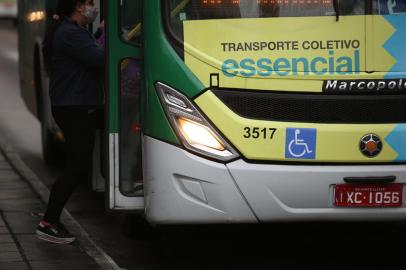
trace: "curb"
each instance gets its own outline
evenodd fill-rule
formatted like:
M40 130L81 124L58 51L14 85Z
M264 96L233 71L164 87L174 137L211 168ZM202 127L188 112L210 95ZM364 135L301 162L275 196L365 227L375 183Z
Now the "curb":
M62 215L62 219L69 229L70 227L73 233L77 235L77 240L80 244L80 246L90 257L94 259L101 269L106 270L122 270L109 255L104 252L102 248L97 245L90 237L88 233L84 229L65 208ZM24 162L18 154L13 149L10 145L6 143L2 137L0 137L0 150L4 155L6 159L21 177L31 186L35 193L37 193L44 205L48 201L49 195L49 190L38 177Z

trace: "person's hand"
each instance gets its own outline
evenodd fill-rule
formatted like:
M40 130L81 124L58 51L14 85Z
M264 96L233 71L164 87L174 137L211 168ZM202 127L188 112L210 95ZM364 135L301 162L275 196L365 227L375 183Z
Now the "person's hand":
M101 21L100 26L98 28L97 32L95 33L96 41L99 46L103 48L105 48L105 26L104 21L105 20Z

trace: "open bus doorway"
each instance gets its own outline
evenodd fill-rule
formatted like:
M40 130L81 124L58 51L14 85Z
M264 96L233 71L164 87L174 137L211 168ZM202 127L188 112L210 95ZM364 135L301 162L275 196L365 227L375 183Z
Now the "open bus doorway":
M110 201L110 207L115 200L119 206L109 208L121 208L120 202L126 202L128 198L133 198L143 206L142 155L141 132L142 128L141 121L141 106L143 61L141 57L141 27L142 1L124 0L111 3L103 3L107 13L102 13L106 19L106 56L107 60L106 75L106 130L100 144L95 147L93 173L93 190L102 191L105 183L104 179L109 179L106 194ZM139 203L130 203L127 207L139 205ZM105 158L100 158L100 153L106 153ZM103 169L108 167L108 172Z

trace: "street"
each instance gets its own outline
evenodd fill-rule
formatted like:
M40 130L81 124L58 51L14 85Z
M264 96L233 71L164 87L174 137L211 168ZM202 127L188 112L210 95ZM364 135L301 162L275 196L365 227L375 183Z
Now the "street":
M123 269L144 269L148 270L159 269L293 269L301 270L306 269L404 269L406 264L403 259L403 241L406 241L405 224L395 223L305 223L248 225L176 226L150 227L135 216L123 213L108 213L105 209L104 194L91 192L83 184L70 200L67 209L83 227L94 241ZM62 168L49 166L42 160L41 153L40 124L27 110L21 98L19 89L17 32L15 27L9 22L0 22L0 131L2 138L15 149L24 161L49 188L56 176L61 173Z

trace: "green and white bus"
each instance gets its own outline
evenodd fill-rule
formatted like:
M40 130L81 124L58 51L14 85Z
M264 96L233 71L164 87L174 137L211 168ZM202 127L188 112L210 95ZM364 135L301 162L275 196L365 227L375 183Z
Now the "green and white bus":
M93 172L95 187L105 179L107 205L110 210L141 210L152 224L213 223L250 223L284 221L347 220L404 220L406 216L405 198L406 168L406 78L406 0L400 0L110 0L100 4L107 25L106 86L106 128L99 147L96 147ZM46 19L52 9L53 1L19 0L24 10L20 16L20 38L22 93L31 110L39 115L42 122L45 158L55 155L56 141L64 139L50 118L45 75L42 70L40 46ZM40 19L32 22L26 20L35 11Z

